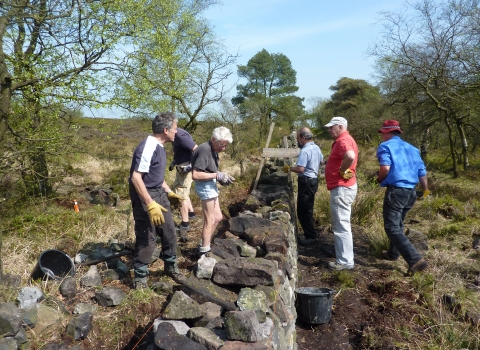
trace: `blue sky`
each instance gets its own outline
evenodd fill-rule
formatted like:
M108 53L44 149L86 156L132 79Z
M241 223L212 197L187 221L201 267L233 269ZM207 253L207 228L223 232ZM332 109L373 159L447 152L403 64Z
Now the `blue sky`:
M271 53L282 53L288 57L297 73L298 96L305 98L305 106L310 107L308 100L312 97L320 97L329 98L332 92L328 88L335 84L339 78L344 77L366 80L374 84L373 69L374 59L367 56L368 46L380 37L381 26L378 22L380 11L400 11L405 1L393 0L339 0L335 1L315 0L223 0L223 5L217 5L206 11L205 16L214 26L218 37L222 39L231 53L238 52L240 56L236 64L245 65L251 57L264 48ZM236 73L229 83L233 85L237 79ZM236 95L236 89L232 89L231 96Z

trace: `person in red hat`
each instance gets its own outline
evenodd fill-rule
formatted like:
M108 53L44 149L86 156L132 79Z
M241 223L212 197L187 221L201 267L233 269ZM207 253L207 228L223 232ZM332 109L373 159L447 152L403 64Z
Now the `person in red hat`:
M385 259L392 260L397 260L401 255L409 265L408 276L427 268L427 262L404 234L404 220L408 212L414 204L417 198L416 187L419 182L423 190L423 198L429 195L426 168L418 149L400 138L399 135L403 133L397 120L386 120L378 131L381 135L383 140L377 150L377 156L380 166L378 173L377 181L382 187L386 187L383 205L383 212L384 228L390 242L389 250L383 254Z

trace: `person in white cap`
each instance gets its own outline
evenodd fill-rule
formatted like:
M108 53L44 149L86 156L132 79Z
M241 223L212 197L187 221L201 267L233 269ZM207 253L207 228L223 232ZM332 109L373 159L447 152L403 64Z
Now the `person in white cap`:
M326 164L325 171L325 176L327 188L330 192L330 205L332 228L334 235L336 261L329 263L329 267L333 270L339 270L352 269L354 265L353 240L350 221L351 215L351 208L357 193L356 168L358 157L358 147L355 141L347 130L348 123L345 118L337 116L333 118L325 126L334 140L331 152Z

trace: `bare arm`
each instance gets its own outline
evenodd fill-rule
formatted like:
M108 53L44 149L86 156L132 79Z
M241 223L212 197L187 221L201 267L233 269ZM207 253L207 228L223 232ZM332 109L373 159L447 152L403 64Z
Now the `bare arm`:
M355 152L352 150L348 150L344 155L340 168L341 171L345 171L351 167L355 159Z
M382 165L381 165L379 170L377 178L377 182L380 183L386 178L390 169L390 166Z
M147 190L142 178L142 173L141 173L137 171L133 171L133 173L131 177L132 183L134 186L137 192L145 204L147 205L153 202L153 200Z
M294 166L290 167L290 170L295 173L303 173L305 171L305 167L301 166Z
M420 184L422 188L424 191L428 190L428 184L427 177L425 176L423 176L419 178Z
M164 182L162 183L162 187L167 193L171 192L171 190L169 186L168 185L164 179Z
M210 181L208 180L216 179L217 174L215 173L210 173L194 170L196 169L193 169L192 174L192 179L198 181Z

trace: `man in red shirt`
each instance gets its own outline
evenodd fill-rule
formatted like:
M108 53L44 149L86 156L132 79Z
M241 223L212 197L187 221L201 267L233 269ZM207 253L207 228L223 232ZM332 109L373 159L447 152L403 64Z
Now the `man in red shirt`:
M329 262L329 267L333 270L339 270L352 269L354 265L353 241L350 222L351 212L351 207L355 199L357 192L356 168L358 157L358 147L355 141L347 130L348 123L346 119L342 117L333 117L329 123L325 125L333 139L335 140L325 168L325 176L327 188L330 192L330 205L332 228L334 235L336 262Z

